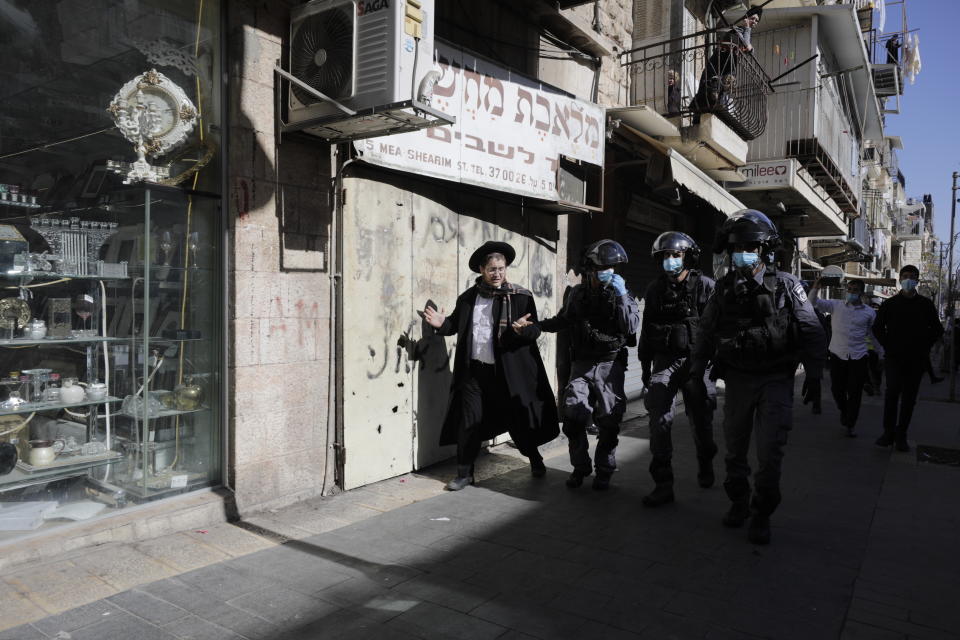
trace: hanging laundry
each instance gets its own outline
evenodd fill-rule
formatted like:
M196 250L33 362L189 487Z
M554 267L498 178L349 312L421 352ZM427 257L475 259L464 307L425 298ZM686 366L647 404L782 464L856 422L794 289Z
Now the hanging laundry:
M920 73L922 67L921 62L919 48L919 35L915 33L906 38L906 50L904 62L904 71L905 75L912 85L914 84L916 76Z

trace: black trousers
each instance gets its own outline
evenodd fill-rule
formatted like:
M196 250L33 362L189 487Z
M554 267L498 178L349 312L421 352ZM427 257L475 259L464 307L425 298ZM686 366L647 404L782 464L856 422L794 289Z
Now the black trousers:
M885 371L887 379L884 407L883 426L884 434L890 435L905 436L910 423L918 392L921 379L926 369L927 358L925 354L920 354L911 358L887 357L885 361Z
M841 415L841 424L849 429L855 427L860 409L864 384L869 371L869 356L865 356L859 359L842 359L831 353L829 357L831 372L831 392Z
M672 456L673 452L672 431L676 394L681 393L684 399L684 406L692 427L697 458L703 463L711 461L717 452L713 431L713 412L716 406L716 386L706 373L702 380L689 377L689 358L661 353L654 356L649 388L644 401L649 417L651 462L649 469L655 484L673 484Z
M503 425L508 419L507 399L509 396L504 379L498 373L495 365L486 364L476 360L470 360L468 374L461 389L462 419L457 445L457 459L458 467L465 471L467 467L472 467L480 449L483 439L483 433L503 433ZM540 457L536 447L531 441L530 437L520 431L507 429L522 455L536 459Z

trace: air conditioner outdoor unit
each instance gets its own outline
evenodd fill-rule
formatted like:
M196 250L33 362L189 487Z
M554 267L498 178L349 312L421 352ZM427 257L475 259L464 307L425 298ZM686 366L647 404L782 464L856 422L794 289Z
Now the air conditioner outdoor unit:
M342 105L357 112L412 100L428 104L433 85L440 76L433 64L433 18L434 0L314 0L291 10L289 69L293 76ZM323 100L295 83L290 83L288 98L288 122L295 123L340 114L342 110L333 103Z

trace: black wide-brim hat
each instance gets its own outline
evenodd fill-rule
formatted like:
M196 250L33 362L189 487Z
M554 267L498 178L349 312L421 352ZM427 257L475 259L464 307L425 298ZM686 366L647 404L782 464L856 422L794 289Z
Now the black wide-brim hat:
M488 241L472 253L469 259L468 265L471 270L477 273L481 273L481 268L485 258L492 253L498 253L503 255L507 266L513 262L516 256L516 252L512 246L504 242Z

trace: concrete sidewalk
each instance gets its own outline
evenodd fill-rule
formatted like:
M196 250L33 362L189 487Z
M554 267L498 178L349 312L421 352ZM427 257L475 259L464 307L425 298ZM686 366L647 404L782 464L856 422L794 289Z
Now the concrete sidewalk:
M642 509L639 498L649 489L646 429L636 402L620 442L620 467L609 493L566 489L563 484L569 468L563 446L547 449L548 477L535 481L514 451L503 445L480 460L480 484L455 494L441 491L453 465L442 466L329 498L315 500L201 531L189 531L137 544L109 544L5 572L0 590L0 639L99 640L393 638L609 639L644 638L960 638L960 512L960 467L918 462L917 452L902 454L876 448L882 399L865 397L858 439L846 438L831 400L824 398L824 415L814 416L798 402L795 428L786 451L783 504L773 518L773 543L767 548L748 544L745 530L724 530L719 521L728 504L721 488L697 489L691 438L683 415L675 423L678 503L654 511ZM960 450L960 405L941 402L945 384L924 388L911 435L915 442Z

